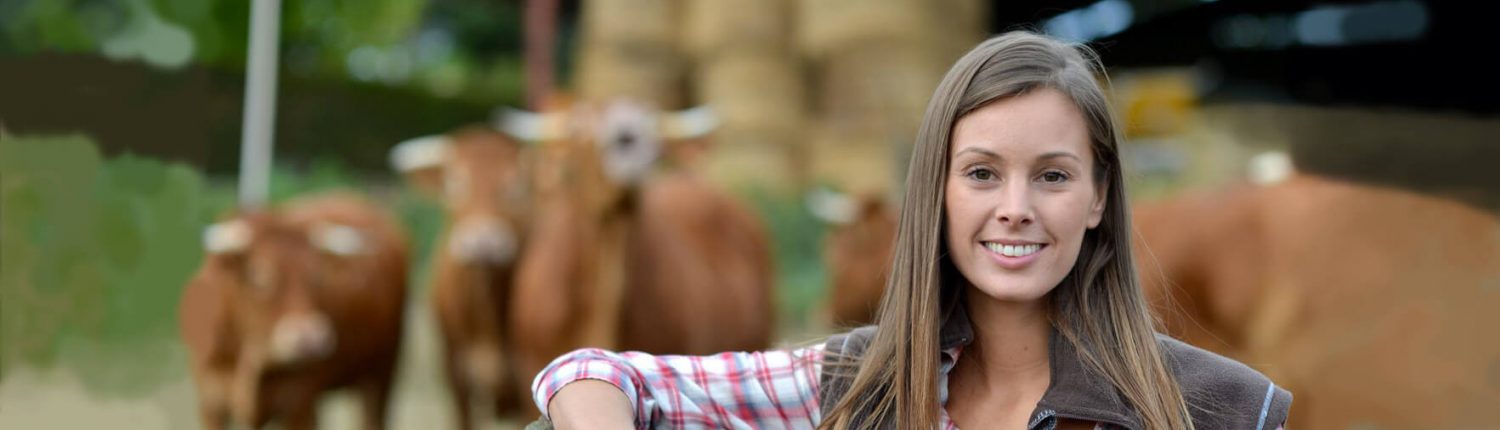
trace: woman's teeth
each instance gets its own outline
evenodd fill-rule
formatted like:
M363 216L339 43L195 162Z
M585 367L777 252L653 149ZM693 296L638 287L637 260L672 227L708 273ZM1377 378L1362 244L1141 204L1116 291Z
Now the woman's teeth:
M1043 246L1040 244L1018 245L1005 245L987 242L984 245L993 252L1010 257L1022 257L1030 255L1038 251Z

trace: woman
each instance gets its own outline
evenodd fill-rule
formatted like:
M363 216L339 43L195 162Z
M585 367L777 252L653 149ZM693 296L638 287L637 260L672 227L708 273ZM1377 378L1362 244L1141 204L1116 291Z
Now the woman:
M878 324L835 337L823 345L795 350L688 357L582 350L563 356L538 375L533 387L538 405L559 428L895 428L998 428L1257 429L1278 427L1286 418L1292 396L1249 367L1156 334L1132 264L1129 221L1118 154L1119 131L1096 77L1104 72L1090 51L1030 33L1012 32L985 41L958 61L942 80L928 107L914 150L887 290L879 310Z

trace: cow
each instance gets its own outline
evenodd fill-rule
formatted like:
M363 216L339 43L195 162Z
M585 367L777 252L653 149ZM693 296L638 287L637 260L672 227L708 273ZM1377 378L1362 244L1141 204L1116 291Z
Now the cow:
M1500 220L1494 215L1456 202L1402 190L1361 184L1294 172L1284 180L1266 185L1241 185L1214 194L1186 196L1138 206L1135 213L1137 266L1147 292L1170 334L1259 368L1297 395L1297 407L1288 428L1481 428L1500 424L1500 372L1500 344L1491 332L1500 322Z
M402 333L406 286L407 242L397 224L374 204L347 192L299 198L278 209L242 212L209 227L203 236L206 254L199 270L187 283L179 304L180 334L188 350L203 428L220 429L234 421L257 429L274 420L290 430L316 427L317 400L331 389L352 388L362 401L364 429L385 429Z
M657 162L671 143L700 138L712 129L712 115L704 107L664 114L642 104L619 100L602 103L576 105L567 111L539 114L511 110L500 118L501 128L525 140L537 142L535 216L516 276L510 330L520 347L522 374L534 375L555 357L570 350L586 346L676 354L704 354L729 350L754 350L768 346L773 319L773 271L766 233L755 214L689 171L655 173Z
M822 256L828 276L829 289L820 319L838 327L856 327L875 323L876 310L883 294L895 243L897 214L884 196L869 194L849 196L820 188L808 194L807 204L812 213L831 227L822 240Z
M453 401L458 428L467 429L475 425L475 405L482 405L499 418L516 413L530 403L524 393L530 381L515 373L504 321L512 293L512 280L529 224L532 191L526 152L520 142L485 125L469 125L444 135L416 137L393 147L390 161L414 188L442 203L448 222L435 250L428 296L443 340L443 371Z

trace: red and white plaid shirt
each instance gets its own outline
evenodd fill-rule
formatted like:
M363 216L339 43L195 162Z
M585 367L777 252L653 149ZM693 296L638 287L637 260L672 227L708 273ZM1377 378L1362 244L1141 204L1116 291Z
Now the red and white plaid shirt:
M581 349L560 357L538 374L532 385L534 399L545 417L551 397L566 384L585 379L600 380L617 386L626 394L635 409L635 424L637 429L815 429L821 418L818 395L823 345L798 349L724 353L708 356L653 355L639 352L612 352L600 349ZM947 404L947 377L963 349L959 347L944 350L941 362L939 390L940 403ZM957 426L941 410L940 429L956 430Z
M821 416L817 398L823 347L819 345L800 349L725 353L708 356L653 355L639 352L612 352L599 349L581 349L560 357L538 374L532 386L537 405L545 416L551 396L566 384L585 379L598 379L619 387L635 407L636 427L640 429L659 428L682 429L814 429Z

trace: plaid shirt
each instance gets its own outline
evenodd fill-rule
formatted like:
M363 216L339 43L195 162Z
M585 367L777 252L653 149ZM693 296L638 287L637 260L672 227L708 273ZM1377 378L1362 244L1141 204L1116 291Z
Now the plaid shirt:
M581 349L565 355L554 361L538 375L533 384L533 391L537 405L545 416L551 396L566 384L585 379L601 380L620 387L635 408L636 428L705 429L813 429L820 418L817 397L823 347L819 345L800 349L726 353L708 356L653 355L639 352L616 353L599 349Z
M558 358L536 376L532 388L536 403L545 417L551 397L566 384L585 379L597 379L619 387L628 397L635 410L635 426L639 429L815 429L821 418L818 391L823 345L798 349L729 353L706 356L653 355L639 352L612 352L600 349L580 349ZM941 361L939 390L940 402L946 405L948 376L962 351L960 347L944 350ZM940 429L957 430L944 410L940 410Z

